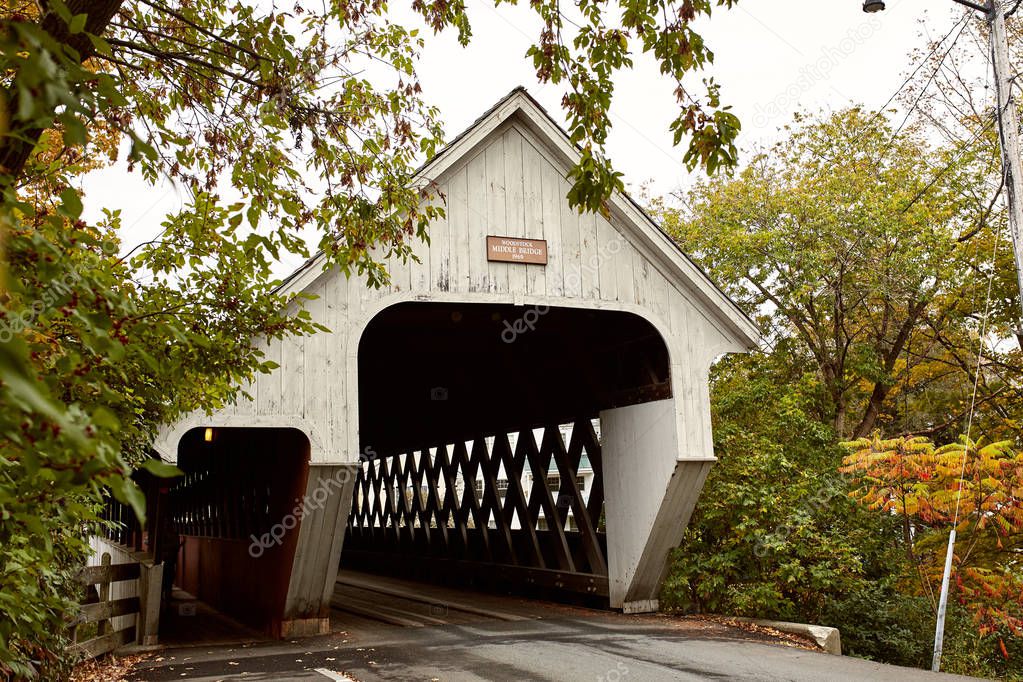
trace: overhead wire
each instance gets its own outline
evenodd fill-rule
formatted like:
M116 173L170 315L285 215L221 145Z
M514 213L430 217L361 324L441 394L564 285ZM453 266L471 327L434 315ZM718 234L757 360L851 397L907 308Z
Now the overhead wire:
M901 209L900 214L904 214L938 182L959 160L969 149L972 144L994 125L996 119L992 118L985 125L980 127L972 137L961 145L953 157L924 187L919 190L909 202Z
M935 55L940 47L955 31L961 23L965 25L970 17L970 14L964 14L940 40L933 46L931 50L919 63L913 71L903 82L881 107L877 111L874 116L875 119L882 114L912 81L923 67L927 64L929 59Z
M985 306L979 335L976 367L973 384L970 408L967 421L966 438L963 451L953 524L953 530L958 526L967 462L971 445L972 428L974 420L983 358L983 352L989 319L994 279L997 271L996 260L1001 237L1001 230L996 229L991 261L992 266L988 278Z
M934 70L919 91L916 98L908 110L902 122L893 134L888 146L890 148L909 121L912 115L919 105L923 97L932 83L940 72L945 61L958 43L964 32L970 23L961 19L952 29L953 32L956 26L962 24L958 32L953 40L939 60ZM953 33L951 32L941 41L944 42ZM937 52L932 50L931 57ZM963 18L969 19L969 14ZM927 62L928 57L923 63ZM918 68L916 72L920 72Z
M988 278L985 304L978 341L977 361L974 376L971 400L963 452L959 482L957 490L956 505L952 527L953 531L958 526L961 506L961 502L969 453L971 446L972 428L974 420L981 373L981 368L990 312L994 279L997 272L997 255L1002 231L996 228L993 248L991 258L991 268ZM1011 91L1004 108L999 100L995 107L995 115L992 120L998 122L1000 126L1003 122L1005 109L1012 100ZM1009 170L1003 162L1003 167L1001 187L1004 187L1009 179ZM1018 0L1016 4L1011 11L1015 11L1020 5L1023 0ZM990 60L993 72L995 66L994 62ZM1005 140L1000 140L1003 145Z
M983 313L980 323L977 344L977 358L967 422L966 432L964 437L957 488L955 509L949 534L941 585L941 591L936 622L932 664L932 671L939 671L943 647L946 607L953 562L967 467L971 451L976 449L972 439L972 429L976 411L978 393L991 306L994 279L997 272L997 257L1002 231L996 228ZM995 107L996 112L989 123L996 121L1001 122L1003 118L1003 108L999 97ZM1004 186L1008 178L1008 171L1003 161L1003 170L1000 183ZM969 380L969 368L964 364L964 370ZM997 69L992 62L993 70L997 78Z

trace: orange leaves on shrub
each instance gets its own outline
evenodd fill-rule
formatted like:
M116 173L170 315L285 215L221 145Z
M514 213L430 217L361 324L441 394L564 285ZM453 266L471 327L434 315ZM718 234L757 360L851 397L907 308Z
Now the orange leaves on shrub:
M955 521L958 538L954 566L955 597L971 610L982 634L992 634L1004 625L1015 634L1023 633L1023 577L1015 559L1023 534L1023 452L1015 452L1010 441L987 443L962 437L959 442L939 447L922 437L883 439L877 432L870 437L843 444L850 452L839 471L850 477L854 488L851 495L866 507L902 517L905 529L904 542L918 566L922 580L933 584L920 586L930 594L941 577L947 527Z
M1023 530L1023 452L1014 452L1011 441L988 443L961 438L960 442L937 448L927 439L923 437L883 439L876 433L870 437L842 444L852 452L843 461L842 473L851 476L856 489L854 496L869 507L915 517L927 525L951 522L955 518L957 504L959 508L959 533L975 525L978 529L993 528L1003 536ZM960 495L960 476L962 476L962 491Z

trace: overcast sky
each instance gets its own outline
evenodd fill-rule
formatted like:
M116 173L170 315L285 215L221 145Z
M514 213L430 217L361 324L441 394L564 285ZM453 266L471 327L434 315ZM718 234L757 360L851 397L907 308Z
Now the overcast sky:
M962 14L951 0L889 0L887 11L869 15L862 12L862 0L742 0L731 10L719 10L699 27L717 58L709 72L721 85L724 102L731 104L742 122L740 145L746 151L772 143L795 111L832 111L853 103L881 107L898 88L913 64L910 51L925 44L926 36L941 38ZM538 23L527 6L494 8L484 0L467 0L474 34L470 47L459 47L453 33L429 39L419 69L425 96L440 109L449 140L512 89L522 84L561 122L561 88L538 85L525 52L538 32ZM650 181L654 192L664 194L692 183L692 176L679 164L683 151L672 148L668 125L677 113L670 83L660 77L654 61L638 58L636 67L617 83L608 153L630 186ZM180 193L171 186L151 188L119 167L93 174L85 183L87 216L98 217L100 207L122 208L126 247L157 234L162 217L180 204Z

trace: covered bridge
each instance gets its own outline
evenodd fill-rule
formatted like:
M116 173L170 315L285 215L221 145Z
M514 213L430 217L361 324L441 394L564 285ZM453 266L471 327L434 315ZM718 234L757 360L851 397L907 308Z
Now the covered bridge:
M415 245L416 261L388 260L389 286L371 289L363 278L325 269L316 257L292 275L284 286L318 296L305 307L332 332L265 345L266 356L281 366L246 388L253 398L211 416L195 414L163 430L155 446L164 459L177 463L187 475L166 494L175 526L184 539L176 573L179 585L220 609L284 637L325 631L338 565L438 579L529 586L586 598L628 612L654 610L669 551L678 544L713 461L707 373L719 355L753 349L759 337L753 324L626 195L612 197L609 218L569 209L565 174L579 156L567 136L525 91L517 88L420 170L419 180L434 183L446 203L446 217L429 226L430 242Z

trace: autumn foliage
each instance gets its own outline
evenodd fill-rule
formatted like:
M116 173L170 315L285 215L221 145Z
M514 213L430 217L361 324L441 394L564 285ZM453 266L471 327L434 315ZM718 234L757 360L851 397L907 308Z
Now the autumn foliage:
M820 116L797 114L776 146L748 161L737 174L700 183L677 207L655 202L667 232L762 326L768 341L762 354L720 361L711 373L715 453L719 457L675 561L661 601L676 608L817 623L841 629L844 653L907 666L930 667L940 582L950 527L959 527L942 665L943 671L1023 680L1021 541L1021 435L1023 354L1015 340L1019 297L1000 186L997 138L983 120L963 120L948 128L971 132L962 143L943 143L928 120L896 129L885 113L854 108ZM986 435L980 443L961 439L963 433Z
M852 496L867 507L891 514L902 522L905 551L918 570L918 589L934 601L940 587L948 531L954 524L958 536L954 554L951 597L966 607L974 617L981 634L992 634L1004 628L1015 635L1023 633L1023 575L1017 562L1023 545L1023 452L1014 450L1012 441L986 443L963 436L958 442L938 447L924 437L904 437L884 439L878 434L844 444L850 451L840 471L850 477L854 486Z

